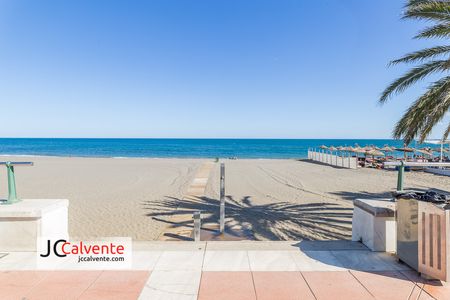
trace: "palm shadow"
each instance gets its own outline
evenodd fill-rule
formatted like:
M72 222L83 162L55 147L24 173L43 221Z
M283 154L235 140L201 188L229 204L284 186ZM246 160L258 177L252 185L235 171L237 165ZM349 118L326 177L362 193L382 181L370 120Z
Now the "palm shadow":
M251 234L246 234L248 239L257 240L326 240L351 239L351 230L352 208L332 203L318 203L296 204L288 202L281 202L257 205L253 204L250 196L245 196L239 201L227 195L225 212L226 216L226 227L237 225L241 226ZM145 215L168 224L172 227L193 227L193 220L171 221L170 216L191 214L195 211L202 211L202 224L219 222L219 201L208 197L193 197L181 199L173 197L167 197L160 201L147 201L143 203L144 209L151 211Z
M365 191L354 192L344 191L340 191L336 192L331 192L329 193L335 195L345 200L350 200L352 201L358 199L391 199L395 196L395 192L390 192L390 191L378 193L371 192ZM420 192L424 192L428 191L428 189L418 188L411 189L407 188L405 188L404 192L413 192L411 191Z

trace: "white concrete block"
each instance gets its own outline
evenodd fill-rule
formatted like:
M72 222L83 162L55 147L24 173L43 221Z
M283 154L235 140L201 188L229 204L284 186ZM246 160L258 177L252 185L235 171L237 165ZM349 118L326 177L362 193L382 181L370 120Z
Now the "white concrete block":
M360 241L373 251L396 252L396 224L394 212L395 212L395 203L387 200L377 200L367 199L363 200L357 199L355 203L352 222L352 241Z
M38 243L38 239L50 237L61 239L68 239L68 200L64 199L37 199L29 200L27 199L20 202L8 205L0 205L0 251L8 252L21 251L37 251Z

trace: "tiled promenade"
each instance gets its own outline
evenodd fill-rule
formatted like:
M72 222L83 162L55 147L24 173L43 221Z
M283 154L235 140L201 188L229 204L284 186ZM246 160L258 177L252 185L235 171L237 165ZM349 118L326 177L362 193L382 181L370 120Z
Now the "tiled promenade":
M0 259L0 299L200 299L363 299L450 299L450 285L424 281L406 266L396 262L394 257L387 254L370 252L360 244L345 241L325 242L242 242L152 242L134 243L133 264L131 270L117 271L77 271L67 265L64 270L54 271L36 271L35 253L12 253Z

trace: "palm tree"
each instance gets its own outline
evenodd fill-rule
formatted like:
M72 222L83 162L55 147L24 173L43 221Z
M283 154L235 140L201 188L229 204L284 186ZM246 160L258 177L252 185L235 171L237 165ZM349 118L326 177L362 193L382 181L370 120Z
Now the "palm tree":
M383 92L379 100L380 103L384 103L392 96L402 92L415 83L432 74L442 74L443 77L433 83L427 88L426 92L415 100L395 126L393 133L394 138L398 139L402 138L408 145L413 139L418 138L420 142L423 142L431 132L434 126L443 119L450 107L450 76L446 76L450 68L450 46L437 46L407 54L400 58L391 62L390 65L395 65L401 63L416 63L420 64L411 69L402 76L390 84ZM403 19L425 20L433 24L426 28L416 35L415 38L433 38L446 39L450 37L450 0L408 0L403 15ZM450 124L449 124L443 135L443 139L448 138L450 131Z

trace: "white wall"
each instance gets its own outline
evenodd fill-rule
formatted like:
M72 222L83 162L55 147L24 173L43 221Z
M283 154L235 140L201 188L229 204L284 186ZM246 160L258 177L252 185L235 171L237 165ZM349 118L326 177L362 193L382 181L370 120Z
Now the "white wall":
M357 167L357 158L355 157L349 157L344 155L343 157L337 155L333 155L329 153L318 151L308 150L308 159L331 165L345 168L356 169Z

